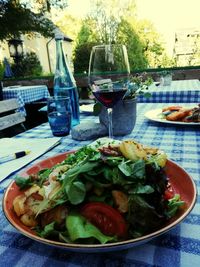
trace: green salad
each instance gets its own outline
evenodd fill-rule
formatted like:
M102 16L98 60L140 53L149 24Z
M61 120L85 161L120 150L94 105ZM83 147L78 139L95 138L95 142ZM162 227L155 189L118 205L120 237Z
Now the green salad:
M93 244L115 242L136 238L150 233L159 229L175 215L180 206L185 205L179 195L175 193L169 181L165 171L165 166L167 161L167 157L165 153L155 148L146 147L132 140L118 141L104 141L97 141L90 145L81 148L74 153L68 155L65 160L49 169L43 169L27 178L21 177L16 177L16 184L22 189L21 194L16 197L13 202L13 207L15 212L23 224L34 229L38 236L49 239L69 243Z

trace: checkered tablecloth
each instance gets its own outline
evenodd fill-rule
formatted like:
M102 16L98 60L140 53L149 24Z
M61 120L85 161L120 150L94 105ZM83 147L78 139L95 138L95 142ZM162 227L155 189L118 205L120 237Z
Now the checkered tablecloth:
M20 106L20 111L25 113L26 116L25 104L28 103L30 103L41 99L45 99L49 97L50 95L47 86L43 85L37 85L35 86L27 86L11 87L7 87L3 89L3 99L5 99L16 98Z
M121 251L98 254L86 253L73 253L36 242L22 235L10 225L4 216L2 209L0 211L0 266L16 266L20 267L35 266L66 266L70 267L81 266L90 267L95 266L114 267L119 266L128 267L132 266L149 267L196 267L200 266L200 198L198 196L196 205L187 218L173 229L166 233L145 244L127 250ZM150 104L137 104L137 119L135 127L131 134L117 139L122 139L132 138L144 144L158 147L159 148L165 150L169 157L185 169L193 178L199 191L200 187L200 135L199 126L190 126L172 125L150 121L144 117L144 113L149 110L161 107L164 105L152 103ZM70 135L63 138L61 144L41 157L39 160L49 157L61 152L73 150L91 142L87 141L82 142L73 140ZM15 138L45 138L53 137L47 123L19 135ZM0 198L2 199L4 190L13 179L12 176L0 183ZM82 117L81 121L96 119L89 115L88 117Z
M153 103L151 102L158 103L187 103L200 102L200 81L198 80L181 80L179 81L172 81L171 85L167 86L155 86L154 84L150 86L148 91L151 93L151 97L147 98L143 97L142 95L138 97L138 102L145 103Z

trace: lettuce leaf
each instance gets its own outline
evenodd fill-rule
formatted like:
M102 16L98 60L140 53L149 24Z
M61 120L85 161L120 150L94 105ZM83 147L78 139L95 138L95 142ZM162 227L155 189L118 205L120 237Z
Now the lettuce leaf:
M80 239L90 238L92 237L96 239L101 243L103 244L108 242L111 241L116 241L116 237L114 236L107 236L102 233L101 232L99 229L90 223L83 217L77 214L70 214L72 215L68 215L66 219L66 227L68 231L70 239L74 242L75 240Z
M181 201L180 196L179 194L175 194L173 198L171 199L169 199L168 204L168 208L166 214L168 218L173 218L171 217L175 216L176 213L180 206L184 205L185 202L183 201Z

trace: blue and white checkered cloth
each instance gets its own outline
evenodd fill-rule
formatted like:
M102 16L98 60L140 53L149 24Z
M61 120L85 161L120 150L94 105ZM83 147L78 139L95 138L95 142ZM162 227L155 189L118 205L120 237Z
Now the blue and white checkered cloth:
M167 86L160 86L156 87L155 85L151 85L149 88L148 92L151 93L151 97L147 98L141 95L138 98L138 102L143 103L153 103L151 102L158 103L189 103L200 102L200 81L198 80L182 80L178 81L172 81L171 85Z
M37 85L35 86L26 86L12 87L8 87L3 89L3 99L5 99L16 98L18 102L20 107L20 111L25 113L26 116L25 104L28 103L29 103L42 99L47 99L50 95L47 86L43 85Z
M99 254L85 253L73 253L46 245L32 240L22 235L9 224L5 217L1 207L0 212L0 266L16 266L20 267L35 266L66 266L70 267L81 266L89 267L96 266L114 267L118 266L128 267L132 266L149 267L196 267L200 266L200 198L198 197L197 202L193 210L185 220L173 229L166 233L147 243L134 248L118 252L112 252ZM163 107L163 104L147 103L149 104L137 104L137 119L135 127L131 134L117 139L123 139L132 138L144 144L154 146L164 150L172 160L176 162L186 170L193 178L199 191L200 187L200 135L199 126L192 126L172 125L150 121L143 116L145 112L152 109ZM62 152L76 149L91 142L87 141L82 142L73 140L70 135L62 138L62 143L41 157L40 160ZM19 135L15 138L48 138L52 136L48 123L46 123ZM0 183L0 196L2 200L4 190L13 179L13 177L9 177ZM88 117L82 117L81 121L96 119L89 115Z

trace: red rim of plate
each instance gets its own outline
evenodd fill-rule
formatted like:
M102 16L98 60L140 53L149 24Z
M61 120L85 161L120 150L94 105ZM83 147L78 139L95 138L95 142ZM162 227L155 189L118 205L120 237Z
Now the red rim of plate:
M90 245L84 244L78 244L64 243L47 239L42 238L36 235L33 230L23 225L13 210L9 199L13 200L12 194L19 190L17 186L14 181L9 185L4 194L2 204L4 213L8 221L20 232L24 235L36 241L46 244L62 248L70 249L74 250L79 249L88 249L92 248L98 250L109 248L116 248L125 246L130 245L134 245L146 242L168 231L174 227L182 221L190 213L194 206L196 201L197 195L197 191L195 183L191 177L184 169L174 162L168 159L166 166L166 171L171 183L174 188L176 193L181 193L181 197L186 203L185 209L180 211L177 216L176 216L163 227L156 231L138 238L113 243L101 244ZM46 159L26 169L18 175L26 177L31 173L35 173L43 168L52 166L60 162L65 159L68 154L74 153L74 151L66 152ZM178 172L181 177L181 183L174 175L177 175ZM23 192L22 190L15 195L16 196ZM174 169L176 171L174 174Z

